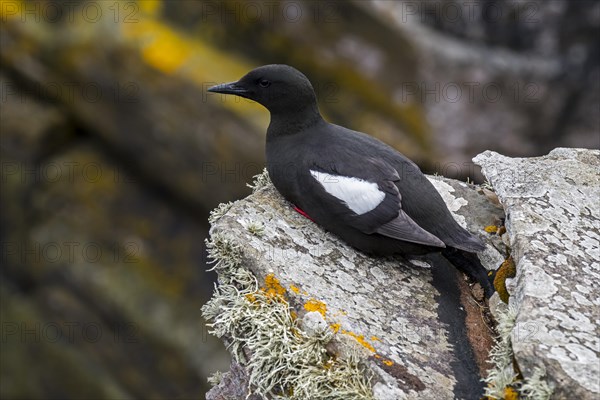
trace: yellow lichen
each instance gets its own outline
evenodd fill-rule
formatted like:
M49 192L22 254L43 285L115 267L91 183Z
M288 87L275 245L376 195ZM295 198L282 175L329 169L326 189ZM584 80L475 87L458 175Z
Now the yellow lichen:
M337 323L333 323L335 324L331 324L330 327L333 331L335 333L336 333L340 330L341 326L341 324Z
M324 318L327 310L326 305L326 304L322 302L312 298L309 301L304 304L304 308L305 310L310 312L314 311L319 312Z
M504 391L504 400L517 400L519 399L519 395L517 391L514 388L510 387L506 387Z
M371 336L371 341L381 341L378 337L374 336Z
M300 289L300 288L294 285L290 285L290 289L293 293L297 294L306 295L307 297L308 293L309 292Z
M490 225L488 226L487 226L483 229L488 233L496 233L498 231L498 227L494 225Z
M393 361L389 360L384 360L383 363L384 364L387 366L391 366L395 363Z
M516 267L513 260L510 255L502 264L496 273L493 284L500 297L503 302L508 303L509 296L506 286L506 279L515 277L516 273Z
M359 335L355 333L348 331L343 330L342 333L351 336L361 345L369 350L374 353L376 352L375 348L365 339L364 335Z
M286 291L286 289L281 285L279 280L272 273L265 276L265 286L261 290L265 292L266 295L271 297L278 298L276 297L284 298Z

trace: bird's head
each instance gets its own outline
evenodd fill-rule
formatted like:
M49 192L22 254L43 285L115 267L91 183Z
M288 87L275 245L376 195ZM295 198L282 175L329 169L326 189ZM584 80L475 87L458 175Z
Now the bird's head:
M305 75L291 66L279 64L272 64L259 67L249 72L238 81L214 86L207 90L211 92L235 95L253 100L267 108L272 114L291 113L307 109L316 109L316 98L313 87Z

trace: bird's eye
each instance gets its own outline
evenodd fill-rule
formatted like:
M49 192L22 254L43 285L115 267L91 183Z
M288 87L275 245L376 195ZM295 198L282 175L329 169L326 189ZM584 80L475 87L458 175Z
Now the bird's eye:
M259 86L263 88L266 88L270 86L271 84L270 80L262 79L259 81Z

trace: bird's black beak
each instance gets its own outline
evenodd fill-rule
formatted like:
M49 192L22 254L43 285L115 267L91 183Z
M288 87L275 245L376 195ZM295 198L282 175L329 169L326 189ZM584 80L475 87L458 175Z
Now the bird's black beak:
M249 94L248 90L242 86L237 82L229 82L231 83L226 83L214 86L208 89L209 92L219 93L226 94L231 94L243 97L247 97Z

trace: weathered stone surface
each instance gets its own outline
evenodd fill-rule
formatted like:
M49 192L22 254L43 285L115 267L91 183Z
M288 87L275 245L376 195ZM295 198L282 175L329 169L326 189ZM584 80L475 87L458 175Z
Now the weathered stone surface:
M545 368L549 382L555 386L554 399L596 399L600 394L600 365L598 309L600 298L600 151L594 150L557 148L544 157L522 159L506 157L490 151L481 154L474 159L492 184L506 211L506 226L509 234L513 257L517 266L517 275L513 283L510 304L517 307L517 317L512 336L513 352L521 371L526 379L531 376L536 367Z
M246 369L238 363L232 362L229 371L223 375L219 383L210 390L206 395L206 400L260 400L260 396L252 395L248 396L248 378Z
M418 399L475 398L481 394L478 371L465 338L464 314L449 322L440 314L461 311L460 300L435 289L435 269L432 277L431 260L370 257L354 250L309 220L295 212L270 184L245 199L237 202L211 227L211 236L228 239L240 252L244 267L249 269L263 283L268 274L273 274L287 290L290 303L307 330L315 330L315 308L324 314L326 323L337 332L327 350L341 357L349 349L356 349L374 373L373 390L375 398L383 400L411 398ZM465 183L439 178L431 178L458 220L483 237L488 237L482 228L503 213ZM502 259L500 253L489 244L490 259ZM442 280L453 281L457 275L450 274ZM439 270L454 272L451 267L444 265ZM485 330L489 329L482 324L476 329ZM450 285L452 291L458 292L457 286Z

